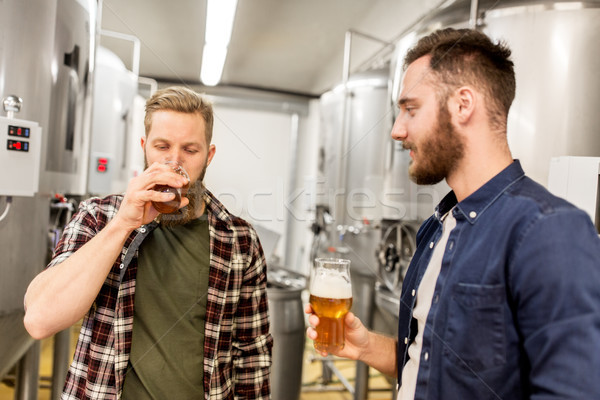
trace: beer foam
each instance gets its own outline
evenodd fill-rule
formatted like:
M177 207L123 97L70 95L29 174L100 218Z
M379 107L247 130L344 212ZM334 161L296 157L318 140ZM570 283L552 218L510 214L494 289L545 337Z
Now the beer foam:
M324 276L318 276L311 283L311 288L310 293L315 296L324 298L341 299L352 298L352 292L351 283L346 278L339 276L333 276L328 275Z

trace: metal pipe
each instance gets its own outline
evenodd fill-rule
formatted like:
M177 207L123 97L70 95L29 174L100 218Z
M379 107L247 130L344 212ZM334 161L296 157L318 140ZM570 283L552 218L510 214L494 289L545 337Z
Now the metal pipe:
M387 41L365 33L354 30L350 30L346 32L346 39L344 57L344 75L349 77L350 73L351 43L351 39L352 35L358 35L365 38L385 45L373 55L360 65L355 71L362 71L365 65L371 65L374 59L379 56L379 54L391 48L393 49L396 43ZM348 51L348 54L345 52Z
M325 360L324 363L325 366L336 375L342 384L346 389L348 392L354 395L354 389L350 383L341 373L335 366L331 360Z
M371 277L353 275L353 284L357 294L362 300L356 313L365 326L371 330L373 327L373 318L375 306L375 290L374 292L375 283ZM367 400L369 389L369 366L363 362L357 360L355 375L355 387L354 400Z
M369 34L354 30L350 29L352 30L347 31L353 34L355 34L363 37L386 45L385 47L395 44L379 38L378 38Z
M337 190L346 187L346 180L347 160L345 156L349 134L349 111L350 93L348 89L348 84L350 73L351 52L352 42L352 31L347 31L345 35L343 70L343 76L344 98L342 112L341 138L338 153L340 158L337 181L335 186L336 192L334 198L335 203L333 206L336 211L336 220L338 217L338 213L344 213L346 208L345 195L338 196Z
M101 30L100 35L128 41L133 43L132 68L132 72L137 76L139 76L140 57L141 45L139 38L135 36L113 31L105 30Z
M23 400L38 399L38 390L39 371L40 355L40 341L35 341L18 363L17 372L15 393L14 400Z
M476 29L478 25L478 18L479 4L478 0L471 0L470 14L469 23L469 27L473 29Z
M344 386L340 387L323 385L313 386L308 386L305 384L303 384L302 391L303 393L326 392L346 392L347 390ZM370 388L368 392L390 392L393 394L392 398L397 398L397 393L394 386L390 388Z
M53 366L52 370L51 397L52 400L58 400L60 399L65 382L69 366L70 352L70 343L71 339L70 332L70 328L68 328L55 334L54 339Z
M343 65L343 73L342 80L344 85L346 85L348 81L350 73L351 50L352 42L352 31L348 30L345 34L344 52Z
M291 250L294 245L293 228L294 214L292 201L296 191L297 181L298 142L299 120L298 113L291 114L290 141L290 147L289 152L290 156L289 161L290 165L289 180L289 189L284 203L287 207L286 229L285 258L285 264L289 267L293 266L292 257L292 252Z
M449 5L459 0L441 0L438 4L425 13L418 19L413 23L391 39L385 43L390 43L390 45L395 46L398 41L407 34L429 17L431 13L441 8L441 7ZM356 70L361 71L367 69L371 65L378 59L385 56L383 53L388 50L390 46L385 46L376 52L360 65ZM380 41L380 39L374 39Z
M157 90L158 88L158 83L155 79L144 77L142 77L138 76L138 83L140 84L149 86L150 90L149 91L151 97Z
M303 386L302 391L304 393L313 393L332 392L345 392L346 388L342 386L343 387L332 387L325 385L321 385L317 386L309 387Z

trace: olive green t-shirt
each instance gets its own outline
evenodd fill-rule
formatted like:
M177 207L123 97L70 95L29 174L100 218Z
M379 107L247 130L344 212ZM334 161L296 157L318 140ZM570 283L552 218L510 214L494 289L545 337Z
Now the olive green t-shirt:
M207 220L204 216L185 225L168 228L159 225L143 242L139 251L134 308L132 342L130 359L124 383L122 398L126 400L162 399L177 400L203 399L203 358L204 330L210 258L208 226Z

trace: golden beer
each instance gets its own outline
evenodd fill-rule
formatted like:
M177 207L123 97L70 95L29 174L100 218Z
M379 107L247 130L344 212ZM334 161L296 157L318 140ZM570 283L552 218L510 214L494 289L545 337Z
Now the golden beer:
M352 298L326 298L315 296L311 294L309 300L312 308L319 318L319 324L316 328L317 334L317 338L314 342L314 346L316 350L330 353L336 350L341 350L344 346L345 329L344 318L347 313L350 309L352 304Z
M313 311L319 318L319 323L316 327L317 339L313 342L316 350L331 353L340 350L344 347L345 329L344 319L352 304L352 288L350 278L350 261L345 259L325 258L317 258L311 273L310 292L310 303Z

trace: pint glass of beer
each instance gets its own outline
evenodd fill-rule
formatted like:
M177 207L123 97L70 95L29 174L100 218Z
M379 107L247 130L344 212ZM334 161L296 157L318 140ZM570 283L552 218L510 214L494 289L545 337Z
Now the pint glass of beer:
M350 260L330 258L317 258L311 273L310 290L310 303L314 312L319 318L319 323L316 328L317 338L314 342L315 350L330 352L344 348L344 317L350 309L352 304L352 290L350 276Z
M163 164L168 165L178 174L188 179L188 183L180 188L175 188L168 185L154 185L153 190L166 193L171 193L175 194L174 200L163 202L158 202L152 201L152 205L159 213L166 214L170 214L178 212L182 196L186 196L188 190L190 185L189 182L189 177L183 166L176 161L164 161Z

